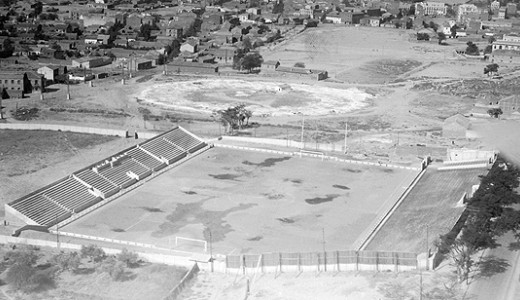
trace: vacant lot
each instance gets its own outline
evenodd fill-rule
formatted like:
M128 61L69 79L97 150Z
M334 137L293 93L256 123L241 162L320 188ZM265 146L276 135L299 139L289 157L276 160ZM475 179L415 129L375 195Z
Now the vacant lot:
M324 239L328 249L348 249L354 241L373 219L389 195L406 187L415 173L412 171L334 163L317 159L282 156L217 148L213 148L194 159L160 176L103 208L63 228L64 231L153 244L165 247L174 246L175 236L207 240L211 229L214 251L225 254L232 252L299 251L310 251L322 249ZM202 245L189 249L202 251Z

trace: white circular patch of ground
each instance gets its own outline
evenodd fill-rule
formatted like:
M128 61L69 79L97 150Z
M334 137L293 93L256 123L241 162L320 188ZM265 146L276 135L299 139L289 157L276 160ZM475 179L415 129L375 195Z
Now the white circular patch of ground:
M301 84L266 82L253 82L241 80L218 80L201 80L155 84L142 91L138 98L147 102L166 106L181 110L209 113L242 103L246 105L256 115L264 115L279 116L296 114L301 112L306 115L328 115L332 113L345 113L368 106L371 95L356 88L341 89Z

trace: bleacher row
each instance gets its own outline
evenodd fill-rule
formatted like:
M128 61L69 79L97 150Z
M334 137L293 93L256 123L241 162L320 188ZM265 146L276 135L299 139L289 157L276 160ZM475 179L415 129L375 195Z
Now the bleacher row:
M77 213L111 196L168 165L172 164L204 147L206 144L180 127L174 129L129 149L116 157L112 157L98 164L74 173L67 178L51 185L38 193L34 193L10 203L8 205L35 222L43 226L51 226L70 217L73 213Z

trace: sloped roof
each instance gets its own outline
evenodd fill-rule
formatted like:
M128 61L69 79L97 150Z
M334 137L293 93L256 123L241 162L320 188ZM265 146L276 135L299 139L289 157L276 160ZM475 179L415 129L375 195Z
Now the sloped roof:
M448 118L444 121L444 125L449 125L456 124L465 128L469 128L470 122L470 120L460 114L457 114Z

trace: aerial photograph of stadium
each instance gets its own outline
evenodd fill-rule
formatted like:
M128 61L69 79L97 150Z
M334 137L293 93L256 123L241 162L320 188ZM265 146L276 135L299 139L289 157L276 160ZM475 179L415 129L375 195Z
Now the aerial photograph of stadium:
M500 0L165 0L0 0L0 257L0 299L159 300L342 300L459 300L520 300L520 15L515 1Z

